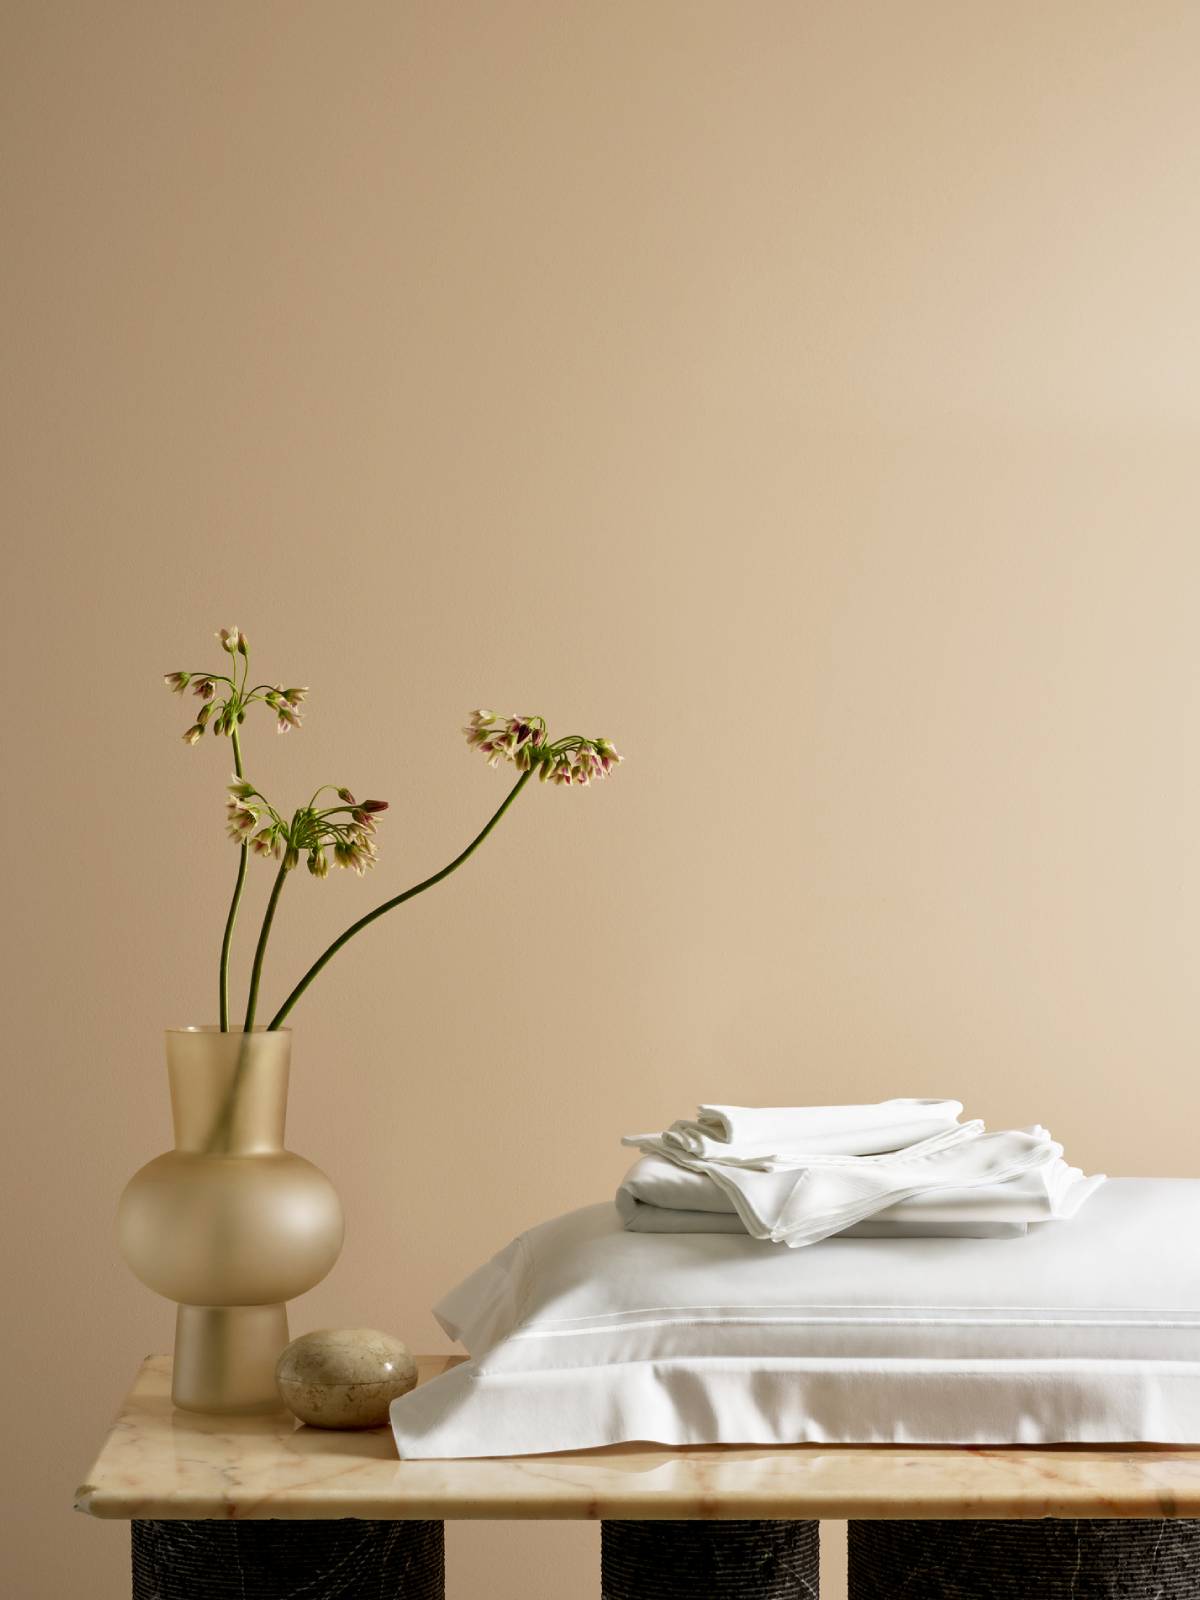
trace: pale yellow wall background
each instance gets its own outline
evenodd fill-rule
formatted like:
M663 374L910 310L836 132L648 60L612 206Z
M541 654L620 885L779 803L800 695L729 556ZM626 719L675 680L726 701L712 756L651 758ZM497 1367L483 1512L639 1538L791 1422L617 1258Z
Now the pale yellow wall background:
M391 799L376 876L291 886L271 957L268 1000L355 914L446 861L499 801L505 782L461 744L463 712L482 700L612 736L630 756L615 780L589 793L530 791L476 862L343 954L298 1011L290 1139L337 1180L350 1221L344 1257L292 1324L375 1323L440 1349L429 1304L523 1225L610 1193L623 1167L619 1133L672 1118L702 1097L770 1103L949 1093L996 1125L1045 1120L1083 1165L1112 1172L1195 1173L1200 937L1200 525L1200 7L1161 0L507 3L7 3L0 45L5 499L6 967L4 1368L6 1593L23 1600L126 1594L124 1530L71 1516L70 1495L141 1355L168 1345L172 1315L117 1260L110 1217L123 1180L169 1141L160 1029L213 1018L216 945L235 860L220 826L228 747L185 748L161 671L214 660L213 628L241 624L266 675L313 686L304 732L246 731L249 770L289 802L330 778ZM455 1529L453 1599L556 1600L596 1593L594 1528Z

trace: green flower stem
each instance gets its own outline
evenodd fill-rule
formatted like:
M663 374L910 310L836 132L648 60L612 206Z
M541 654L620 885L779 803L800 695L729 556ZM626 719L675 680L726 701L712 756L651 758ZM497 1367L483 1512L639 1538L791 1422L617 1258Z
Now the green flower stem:
M317 959L290 993L268 1025L268 1032L279 1028L295 1004L322 969L350 939L379 917L445 879L467 860L499 822L532 775L532 768L521 775L503 802L479 833L457 857L435 874L380 905L351 925Z
M289 870L286 854L277 874L266 909L255 954L250 983L243 1032L248 1035L253 1027L264 958L277 904Z
M248 844L242 843L239 849L239 861L236 881L224 931L220 957L219 1006L220 1032L227 1032L229 1020L228 975L232 938L246 875L248 858ZM235 774L239 778L244 777L238 732L235 724L231 736Z

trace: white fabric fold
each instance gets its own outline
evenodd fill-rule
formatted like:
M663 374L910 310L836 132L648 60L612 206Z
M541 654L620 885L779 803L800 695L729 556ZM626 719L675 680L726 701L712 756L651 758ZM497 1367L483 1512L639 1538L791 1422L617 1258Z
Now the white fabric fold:
M909 1223L917 1234L981 1237L1010 1234L1031 1222L1069 1214L1104 1180L1088 1178L1065 1162L1062 1148L1042 1126L987 1134L981 1121L959 1123L960 1102L894 1099L871 1107L758 1108L702 1106L696 1119L678 1122L660 1134L629 1135L622 1141L662 1164L650 1169L649 1195L631 1173L618 1193L618 1208L629 1231L702 1231L703 1214L732 1215L752 1237L800 1248L859 1225L871 1228L874 1237L906 1236ZM700 1219L658 1226L638 1206L700 1214ZM667 1165L702 1181L680 1190L665 1177Z
M1007 1238L1026 1233L1028 1226L1071 1217L1105 1180L1103 1176L1087 1176L1061 1158L1047 1166L1037 1167L1001 1183L962 1189L935 1190L914 1195L843 1231L840 1236L883 1238ZM692 1170L653 1153L634 1162L615 1195L617 1210L627 1231L649 1233L739 1233L747 1230L730 1197L706 1172Z
M788 1152L858 1156L899 1150L954 1128L964 1108L957 1100L901 1098L873 1104L802 1107L748 1107L725 1105L700 1105L696 1119L679 1119L659 1137L688 1155L737 1164L786 1160Z

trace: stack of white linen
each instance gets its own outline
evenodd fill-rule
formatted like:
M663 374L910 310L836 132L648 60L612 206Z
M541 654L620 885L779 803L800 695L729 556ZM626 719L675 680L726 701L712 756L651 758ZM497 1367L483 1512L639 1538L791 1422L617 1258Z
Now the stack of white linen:
M618 1189L616 1203L626 1230L644 1232L748 1232L752 1237L799 1248L835 1234L874 1237L1013 1237L1035 1224L1071 1217L1105 1180L1103 1175L1087 1176L1065 1161L1063 1147L1041 1126L988 1134L982 1121L960 1121L963 1105L953 1100L895 1099L876 1104L773 1108L701 1105L696 1118L677 1121L661 1133L626 1136L622 1142L643 1152Z

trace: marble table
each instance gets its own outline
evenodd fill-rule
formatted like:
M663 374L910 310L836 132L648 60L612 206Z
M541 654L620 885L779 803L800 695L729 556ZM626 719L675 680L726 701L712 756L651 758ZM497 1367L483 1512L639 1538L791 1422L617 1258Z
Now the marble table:
M135 1596L140 1600L303 1593L310 1599L365 1593L412 1597L441 1594L438 1572L424 1588L415 1569L439 1567L441 1527L446 1519L599 1519L605 1523L606 1596L674 1595L661 1570L647 1577L649 1523L660 1523L654 1549L678 1540L667 1564L693 1598L697 1593L695 1572L684 1585L689 1552L712 1568L716 1540L745 1557L744 1541L759 1543L758 1587L707 1591L780 1597L815 1593L815 1519L851 1521L851 1593L855 1593L855 1528L861 1526L859 1569L901 1557L878 1549L889 1525L919 1543L905 1558L929 1564L932 1545L956 1567L954 1524L978 1546L980 1527L1026 1523L1033 1538L1042 1519L1066 1519L1075 1539L1112 1540L1143 1529L1157 1554L1187 1555L1186 1587L1171 1588L1152 1565L1147 1595L1200 1595L1195 1520L1200 1518L1200 1449L1159 1446L998 1448L792 1446L670 1449L646 1443L535 1457L449 1461L400 1461L388 1430L342 1433L304 1428L287 1414L248 1418L204 1416L171 1408L169 1357L146 1360L76 1500L77 1509L95 1517L130 1520L135 1532ZM216 1537L239 1538L240 1584L251 1556L275 1571L288 1551L306 1577L282 1575L277 1587L221 1589L204 1554ZM381 1587L312 1586L314 1571L376 1560L382 1538L395 1568ZM921 1596L1010 1592L1004 1586L961 1590L925 1579ZM456 1357L424 1357L419 1362L421 1382L444 1372ZM810 1527L811 1560L796 1551L795 1530ZM338 1528L363 1536L348 1555L336 1542ZM1080 1588L1075 1593L1141 1594L1139 1589ZM255 1557L249 1539L275 1540ZM1122 1562L1151 1559L1123 1546Z

